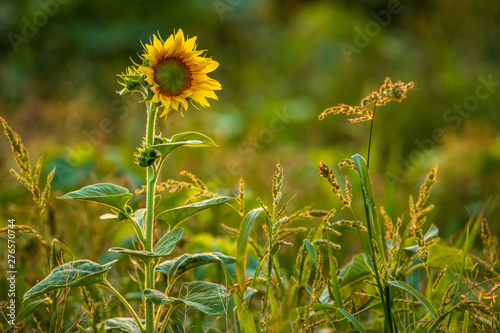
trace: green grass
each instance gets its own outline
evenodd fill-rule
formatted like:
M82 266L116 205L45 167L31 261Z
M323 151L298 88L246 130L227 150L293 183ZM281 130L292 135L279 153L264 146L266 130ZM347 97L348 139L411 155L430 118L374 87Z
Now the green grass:
M500 266L498 262L498 238L491 233L483 213L471 217L462 234L446 239L440 239L438 229L429 216L432 209L431 191L438 178L437 167L432 168L421 186L416 201L410 193L397 193L409 197L407 209L392 217L382 208L392 203L378 201L368 163L359 153L341 161L338 171L320 163L320 176L326 179L340 204L328 210L315 210L310 202L295 204L294 194L286 192L286 170L278 163L270 188L271 202L265 203L266 192L247 198L244 180L240 181L238 194L223 196L192 174L184 172L191 180L158 182L165 159L177 148L214 147L213 141L200 133L188 132L165 138L155 137L155 105L148 103L149 120L145 142L136 156L147 171L147 185L134 194L125 187L108 183L90 185L60 197L85 203L56 202L50 192L54 171L48 174L44 186L40 185L42 158L32 170L27 150L14 130L1 118L19 170L12 173L33 196L35 206L16 227L18 257L28 269L19 269L17 301L19 305L16 325L9 328L5 317L0 318L1 330L47 332L120 330L130 332L226 331L231 332L314 332L324 328L337 332L498 332L500 310ZM387 81L355 107L342 105L323 114L354 113L371 122L368 147L377 131L369 104L381 106L391 101L401 102L412 85ZM350 243L343 236L350 233L357 236L357 244ZM201 225L221 226L209 232L200 232ZM343 190L336 178L343 173L346 177ZM360 252L338 251L355 246ZM7 227L2 229L2 239L7 240ZM54 225L66 225L58 232ZM2 302L2 311L6 311L7 304ZM139 197L146 192L146 202ZM101 208L88 208L94 203Z

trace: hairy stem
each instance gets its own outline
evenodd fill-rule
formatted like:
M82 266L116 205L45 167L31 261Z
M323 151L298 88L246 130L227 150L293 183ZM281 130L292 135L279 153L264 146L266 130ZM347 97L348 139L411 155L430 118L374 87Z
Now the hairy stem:
M155 188L157 177L157 171L154 164L151 166L147 167L147 176L146 209L145 232L145 250L149 252L153 251L154 212L155 200ZM148 148L154 144L155 124L157 108L152 103L148 103L148 112L146 136L146 147ZM154 333L154 305L150 300L146 300L146 333ZM155 261L151 260L145 267L145 288L151 289L155 289L154 280Z

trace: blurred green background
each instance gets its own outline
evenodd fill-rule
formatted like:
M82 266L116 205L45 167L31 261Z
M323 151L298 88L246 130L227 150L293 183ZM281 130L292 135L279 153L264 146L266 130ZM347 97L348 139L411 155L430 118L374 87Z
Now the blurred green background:
M43 152L46 163L45 173L56 165L57 171L53 187L56 195L96 182L112 182L138 189L144 182L143 170L133 163L132 154L144 136L145 110L136 98L115 94L120 88L116 78L142 51L141 40L145 42L158 30L164 38L180 27L186 35L198 37L198 46L221 65L211 76L221 82L223 89L208 109L188 109L184 118L173 112L167 121L159 120L158 130L168 137L182 131L198 131L209 135L220 146L216 149L178 150L168 161L162 177L184 180L178 173L187 169L208 182L210 190L226 194L236 192L240 175L246 180L248 209L255 208L257 195L269 203L271 182L277 161L283 165L285 173L285 200L291 199L290 208L311 205L317 209L339 208L339 203L324 180L316 176L320 160L334 167L337 162L356 153L366 156L369 123L350 124L344 116L330 116L320 122L317 117L325 108L343 103L354 105L381 85L387 75L394 81L415 81L416 87L402 103L391 103L376 111L371 168L378 202L394 217L407 214L408 194L418 195L418 188L432 165L439 164L438 182L430 199L436 206L429 218L440 227L442 236L448 236L463 228L470 214L476 214L489 202L485 214L498 235L500 168L500 42L500 1L433 0L422 1L364 0L354 1L248 0L122 1L79 0L1 0L0 5L0 113L22 137L34 160ZM14 166L7 139L0 139L0 205L3 218L17 214L30 204L30 197L7 171ZM236 227L241 219L233 214L228 222L215 217L198 232L222 233L219 221ZM68 224L86 218L61 214L55 218L58 229L55 236L64 234ZM351 174L358 210L362 203L356 179ZM68 203L52 200L54 211L68 210ZM183 200L173 196L162 203L167 206ZM71 205L77 209L88 209L88 205ZM486 88L482 81L493 81ZM343 180L343 171L336 174Z

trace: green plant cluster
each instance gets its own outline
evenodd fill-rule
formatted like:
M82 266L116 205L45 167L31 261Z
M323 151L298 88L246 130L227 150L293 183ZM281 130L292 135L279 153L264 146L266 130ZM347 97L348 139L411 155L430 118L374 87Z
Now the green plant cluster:
M234 332L318 332L324 329L340 332L497 332L499 327L500 299L500 266L498 260L498 238L491 234L484 215L472 216L465 230L452 241L439 239L439 229L426 216L434 207L428 203L432 187L437 181L437 166L430 171L421 187L416 200L410 195L408 213L394 218L387 213L374 194L369 166L370 148L366 160L359 153L341 161L338 166L346 172L344 187L339 184L334 170L324 163L319 165L319 176L327 181L341 205L328 211L312 209L311 205L288 213L289 200L293 198L284 191L285 171L279 163L271 184L271 201L267 203L259 197L253 204L245 201L245 183L240 181L238 195L225 196L209 191L203 181L185 171L191 182L169 181L158 183L166 159L178 148L216 147L215 143L205 135L195 132L178 133L167 139L155 133L157 105L145 101L147 108L146 136L135 157L137 163L146 170L146 185L135 194L147 196L143 206L131 204L132 193L125 187L111 183L97 183L63 195L59 199L85 201L107 206L108 212L100 223L128 223L132 235L129 246L112 246L109 251L127 260L126 274L113 275L117 259L100 263L80 258L68 243L51 237L46 231L46 207L54 172L49 173L43 191L39 183L42 160L31 170L28 153L18 136L2 118L2 123L20 171L13 171L14 176L32 193L39 212L40 225L17 225L17 231L35 235L44 246L47 259L46 276L25 291L15 327L2 323L3 331L14 332L25 329L42 332L76 331L81 332L123 331L128 332L228 331ZM235 212L232 219L242 220L235 229L216 217L232 241L226 248L226 253L214 251L190 252L183 240L187 221L196 221L200 212L219 209L224 206L232 206ZM374 130L375 108L393 100L400 101L414 84L392 83L388 79L380 89L370 95L363 107L373 102L373 109L364 113L372 123L369 140ZM352 229L358 234L361 251L347 260L336 255L339 249L350 245L343 241L342 234ZM192 195L184 205L160 210L158 203L178 191L187 191ZM200 269L215 268L217 273L208 281L196 278ZM296 263L284 263L279 259L282 252L291 252ZM483 253L478 255L474 243L481 240ZM86 212L82 209L74 216L85 220ZM361 202L361 212L357 211L356 201ZM197 233L191 232L191 242ZM339 110L351 110L343 106Z

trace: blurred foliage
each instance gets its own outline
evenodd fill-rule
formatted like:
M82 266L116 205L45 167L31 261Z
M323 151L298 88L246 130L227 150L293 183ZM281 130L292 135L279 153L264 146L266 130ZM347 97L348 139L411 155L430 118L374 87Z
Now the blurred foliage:
M206 181L212 191L228 194L236 193L240 174L246 180L249 202L258 195L269 202L271 194L267 189L271 182L274 165L279 161L285 170L284 199L297 208L310 204L316 209L330 209L339 205L326 184L317 177L317 165L322 161L331 165L356 153L366 154L369 124L351 124L343 117L329 117L319 123L317 116L326 108L343 103L356 105L361 98L379 87L387 75L394 80L415 81L416 87L402 104L389 105L378 112L375 123L371 168L377 198L392 216L406 214L407 194L414 193L433 164L439 164L440 176L431 200L437 207L428 217L442 230L442 236L449 235L463 227L470 214L477 214L488 201L485 217L500 215L500 115L498 111L500 86L494 84L489 98L480 99L469 115L450 120L451 110L472 100L482 77L500 82L499 60L500 2L435 0L417 1L346 0L340 1L268 0L111 1L85 0L5 0L0 3L0 27L2 42L0 50L0 113L19 134L34 157L45 154L47 171L57 166L53 189L57 195L94 182L118 181L139 189L144 182L140 168L133 164L132 153L142 140L145 118L144 107L135 98L118 96L117 74L123 71L142 49L139 40L145 41L158 30L164 38L180 27L186 34L198 36L199 49L205 49L221 66L212 76L224 86L211 108L187 111L185 119L176 113L159 122L159 129L166 136L187 130L200 131L213 138L220 148L181 151L168 161L163 177L179 179L178 171L190 170ZM10 215L20 219L28 214L18 207L31 205L26 192L7 172L13 165L7 141L0 139L0 205L3 219ZM68 225L79 225L74 230L98 237L99 231L85 230L89 222L96 228L120 228L98 220L99 213L79 204L70 207L90 213L88 220L77 223L67 204L52 200L53 209L58 212L50 233L59 238ZM236 227L240 220L235 216L228 222L216 216L196 224L193 233L223 235L219 222ZM74 251L91 260L103 252L83 247ZM358 50L349 56L344 53L347 43ZM184 199L174 194L163 206ZM95 244L124 241L119 239L96 240ZM492 223L493 232L500 233L499 223ZM390 175L397 175L397 182L389 182ZM439 140L433 139L436 130L440 132ZM102 250L111 244L99 245Z

